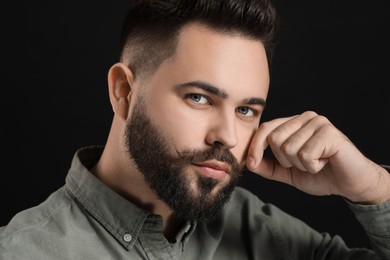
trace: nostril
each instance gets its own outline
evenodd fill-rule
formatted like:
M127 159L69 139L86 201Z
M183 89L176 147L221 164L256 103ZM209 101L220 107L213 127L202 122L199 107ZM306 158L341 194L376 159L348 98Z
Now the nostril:
M224 143L220 141L216 140L215 142L214 140L213 147L218 148L220 148L224 146Z

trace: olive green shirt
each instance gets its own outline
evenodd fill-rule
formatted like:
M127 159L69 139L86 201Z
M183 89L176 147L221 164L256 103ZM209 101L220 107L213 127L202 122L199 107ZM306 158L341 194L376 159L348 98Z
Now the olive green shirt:
M7 225L0 228L0 260L26 259L49 260L58 259L116 259L194 259L198 260L217 259L262 259L266 260L281 259L370 259L390 259L390 202L374 206L357 205L346 202L365 229L375 248L376 252L365 249L349 249L340 237L317 232L301 221L285 213L273 205L264 203L258 197L241 187L237 187L222 212L214 221L209 223L197 222L187 222L177 235L175 241L168 241L163 235L162 218L146 211L120 196L97 179L89 170L98 161L103 147L87 147L79 150L75 155L64 186L56 191L38 206L25 210L15 215Z

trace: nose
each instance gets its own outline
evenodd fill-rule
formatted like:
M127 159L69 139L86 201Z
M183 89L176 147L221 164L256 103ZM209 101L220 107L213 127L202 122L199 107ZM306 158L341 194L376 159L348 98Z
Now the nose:
M233 114L232 116L228 115L219 115L214 118L210 124L206 139L207 144L211 146L222 146L226 148L230 149L234 147L238 144L238 139L236 126L235 115Z

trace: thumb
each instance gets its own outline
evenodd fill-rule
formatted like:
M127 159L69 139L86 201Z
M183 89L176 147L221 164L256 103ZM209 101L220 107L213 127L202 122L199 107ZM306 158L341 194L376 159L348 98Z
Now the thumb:
M254 169L258 169L260 166L259 164L256 168L256 162L253 156L249 156L246 160L246 164L247 168L251 170L252 172ZM264 153L264 150L262 149L260 149L256 151L256 157L258 158L257 161L262 161Z
M274 165L276 162L270 158L260 158L260 163L255 167L257 168L251 168L250 171L259 175L263 177L268 179L272 179L274 174Z
M260 163L256 168L250 170L250 171L259 175L267 179L273 180L281 182L288 184L293 185L292 181L292 177L293 171L291 168L286 168L281 165L278 161L271 158L263 158Z

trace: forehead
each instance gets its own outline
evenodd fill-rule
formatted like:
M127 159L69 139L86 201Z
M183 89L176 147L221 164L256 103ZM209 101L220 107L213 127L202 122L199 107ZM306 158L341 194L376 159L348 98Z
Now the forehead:
M225 34L214 30L202 24L196 23L192 23L183 27L179 34L175 55L163 62L156 73L165 75L176 81L175 84L180 84L189 81L199 81L207 82L224 90L230 94L234 95L239 91L242 95L259 96L265 100L268 91L269 79L268 63L264 47L260 40L256 40L251 38L236 34Z

